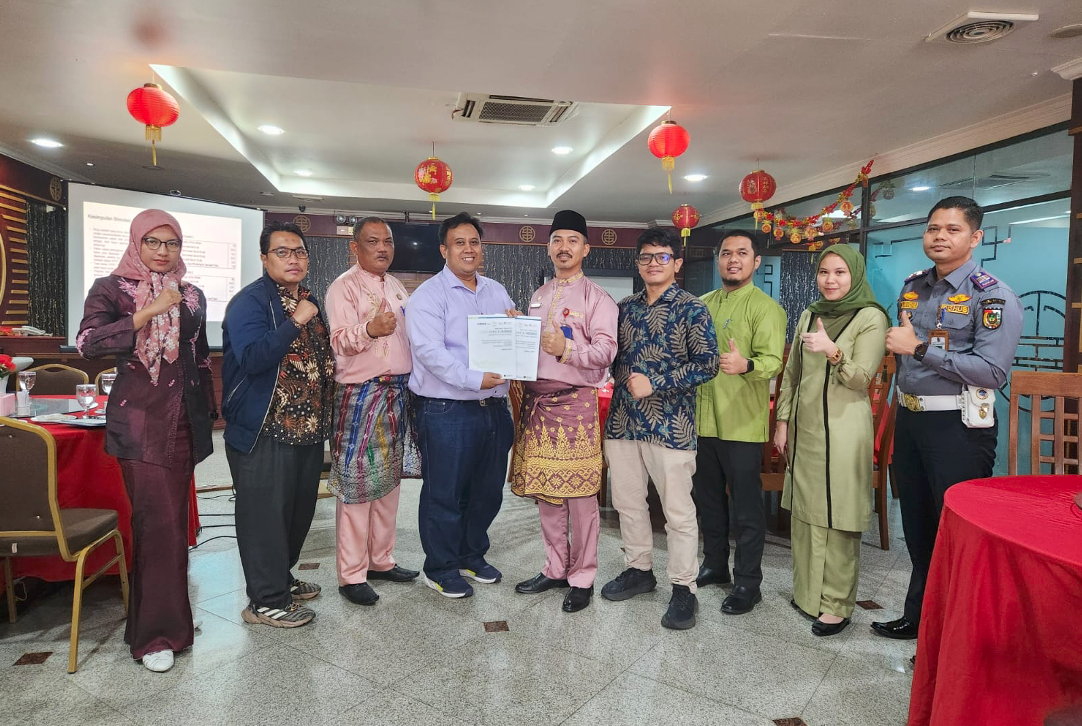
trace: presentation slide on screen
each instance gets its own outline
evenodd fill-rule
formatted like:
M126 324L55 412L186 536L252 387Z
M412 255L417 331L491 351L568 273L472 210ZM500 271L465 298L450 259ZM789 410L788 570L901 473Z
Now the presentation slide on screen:
M129 243L130 223L139 212L149 208L163 209L173 215L182 227L183 237L182 257L186 266L185 281L201 288L207 299L207 332L210 346L221 346L221 326L226 306L236 291L261 275L258 240L263 223L263 215L260 211L189 199L74 184L70 186L69 235L69 340L74 342L82 315L82 304L95 279L112 274Z

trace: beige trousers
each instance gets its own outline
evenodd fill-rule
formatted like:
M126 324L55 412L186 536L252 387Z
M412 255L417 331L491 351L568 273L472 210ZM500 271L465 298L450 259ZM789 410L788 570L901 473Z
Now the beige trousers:
M659 495L666 520L667 543L669 555L667 572L671 583L688 586L692 593L696 592L696 578L698 571L698 529L695 506L692 497L692 476L695 470L696 452L671 449L659 445L636 441L608 439L603 444L611 475L611 493L613 505L618 512L626 566L651 571L653 538L647 501L648 479L652 479Z

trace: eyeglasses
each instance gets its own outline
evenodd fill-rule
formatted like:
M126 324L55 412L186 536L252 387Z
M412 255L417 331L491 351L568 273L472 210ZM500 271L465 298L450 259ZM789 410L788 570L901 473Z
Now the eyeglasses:
M674 259L674 255L671 253L660 252L662 253L642 253L636 256L637 261L640 266L649 265L651 262L656 260L660 265L666 265Z
M164 244L168 250L172 252L181 249L182 241L178 239L162 240L152 237L145 237L141 240L146 246L152 250L157 250Z
M280 259L285 260L292 256L300 260L307 259L309 255L308 251L303 247L294 248L280 247L269 251L268 254L272 254Z

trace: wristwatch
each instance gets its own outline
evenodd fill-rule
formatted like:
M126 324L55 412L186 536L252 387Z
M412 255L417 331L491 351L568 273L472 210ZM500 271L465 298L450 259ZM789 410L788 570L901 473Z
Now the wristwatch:
M747 360L747 365L746 369L744 373L749 373L753 371L755 366L754 365L754 361L750 359Z
M921 362L924 358L929 347L927 342L924 342L917 345L912 356L916 361Z

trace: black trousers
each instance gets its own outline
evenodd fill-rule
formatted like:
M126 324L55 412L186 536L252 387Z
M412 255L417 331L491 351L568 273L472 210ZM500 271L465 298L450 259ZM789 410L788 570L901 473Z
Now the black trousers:
M926 582L946 490L960 481L991 476L994 464L998 422L990 428L972 429L962 424L960 411L914 412L899 407L896 420L893 456L894 473L899 491L903 530L912 565L912 572L904 608L904 617L915 623L919 623Z
M728 570L731 495L736 547L733 571L733 585L742 585L752 590L758 590L763 578L761 564L765 544L766 522L760 474L763 443L731 441L710 437L698 437L696 470L693 476L693 496L700 519L700 526L704 539L704 565L719 570Z
M291 604L291 570L296 564L313 519L324 455L324 443L291 446L261 435L251 453L247 454L227 445L226 452L236 494L235 513L237 540L249 599L257 606L284 608Z

